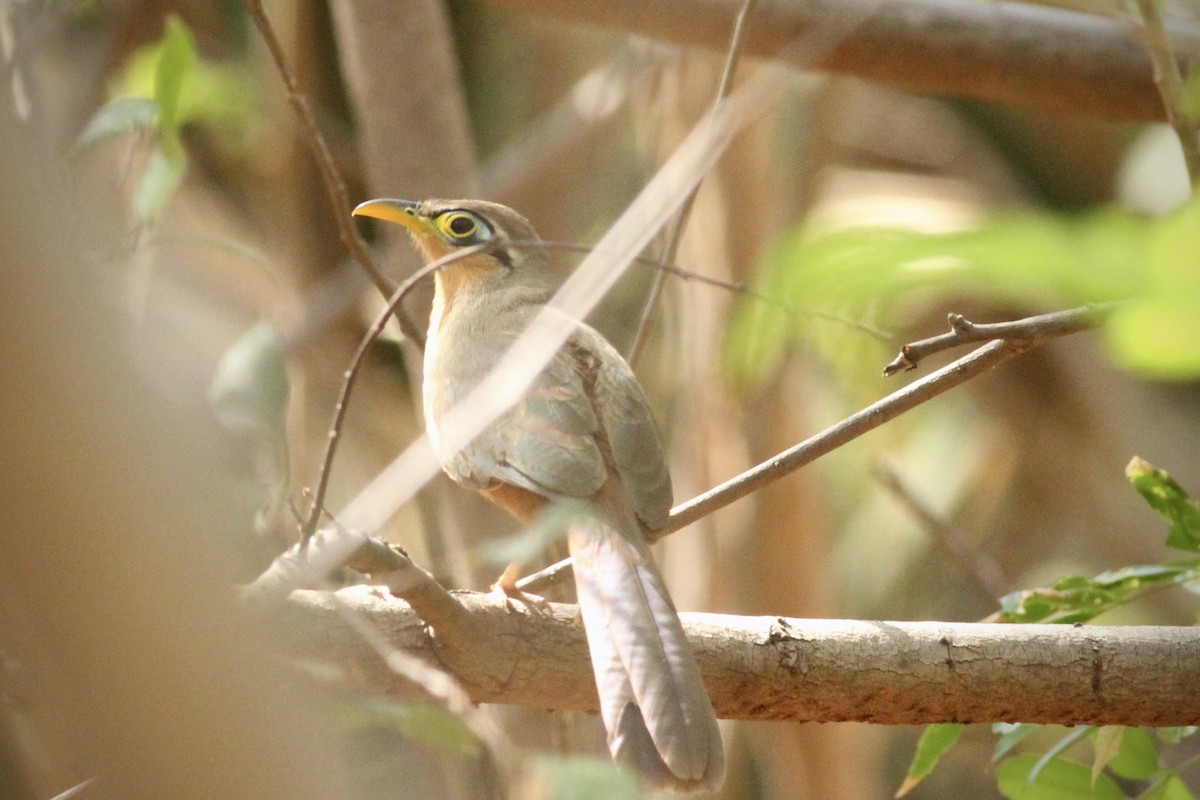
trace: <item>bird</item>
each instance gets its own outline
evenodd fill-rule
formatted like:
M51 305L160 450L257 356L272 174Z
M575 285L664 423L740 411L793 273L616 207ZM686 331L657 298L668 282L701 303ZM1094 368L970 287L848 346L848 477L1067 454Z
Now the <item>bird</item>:
M672 486L660 438L645 394L629 365L598 330L572 319L573 331L520 400L462 450L445 444L441 427L451 409L477 386L554 295L557 273L533 226L515 210L489 201L372 199L358 205L352 214L396 223L406 228L427 264L468 247L476 250L435 271L435 290L424 354L423 403L427 432L444 471L459 484L478 491L526 524L555 502L578 502L585 512L571 515L566 537L608 745L614 760L633 770L648 787L687 792L718 789L724 779L725 759L718 722L679 617L649 548L647 536L665 526L672 502Z

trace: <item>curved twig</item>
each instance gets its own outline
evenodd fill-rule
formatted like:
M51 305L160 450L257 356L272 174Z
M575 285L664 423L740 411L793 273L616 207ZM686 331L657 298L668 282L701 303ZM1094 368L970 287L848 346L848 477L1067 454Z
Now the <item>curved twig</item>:
M446 265L455 261L499 245L500 239L491 242L461 249L434 261L410 275L391 295L385 308L362 339L344 375L344 379L335 408L317 484L307 518L301 528L301 541L307 541L316 531L324 506L332 464L340 438L350 395L355 383L365 356L371 345L381 334L389 318L394 315L409 292L421 281Z

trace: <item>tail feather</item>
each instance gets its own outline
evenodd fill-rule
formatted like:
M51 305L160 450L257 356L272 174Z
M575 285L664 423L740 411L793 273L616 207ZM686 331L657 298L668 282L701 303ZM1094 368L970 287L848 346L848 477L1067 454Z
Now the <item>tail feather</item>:
M652 784L680 789L716 788L724 778L724 755L715 715L673 604L639 529L634 536L625 536L598 520L587 520L573 525L568 538L573 558L577 591L610 747L615 760L628 764Z

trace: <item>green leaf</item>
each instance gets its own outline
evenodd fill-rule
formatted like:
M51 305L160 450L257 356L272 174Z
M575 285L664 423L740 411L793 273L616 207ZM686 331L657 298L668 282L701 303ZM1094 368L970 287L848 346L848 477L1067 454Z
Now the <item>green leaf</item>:
M1115 362L1125 369L1148 379L1168 381L1191 381L1200 375L1200 297L1179 294L1172 296L1154 296L1117 308L1110 316L1105 328L1107 345Z
M567 757L546 757L538 760L539 766L545 771L551 791L543 795L554 800L638 800L642 797L636 779L630 774L617 769L609 758Z
M1157 749L1152 739L1140 728L1128 727L1121 738L1119 751L1107 766L1115 774L1123 778L1142 780L1148 779L1160 769Z
M741 303L727 337L724 355L727 371L736 380L751 384L778 366L791 342L807 341L844 361L847 338L863 339L862 334L844 325L835 327L805 311L814 310L852 320L875 322L882 308L884 320L903 321L911 316L914 297L922 309L947 298L971 294L1022 305L1062 306L1131 298L1145 291L1145 280L1138 268L1145 260L1153 232L1152 222L1117 209L1103 209L1083 217L1064 217L1043 213L1004 214L987 221L973 231L933 234L878 227L821 232L814 224L792 231L769 251L758 271L755 294Z
M939 761L957 742L965 729L965 725L957 723L930 724L922 734L902 785L895 794L896 798L902 797L917 785L933 771Z
M1094 748L1094 757L1091 772L1093 785L1104 769L1117 755L1120 750L1126 727L1118 725L1099 727L1096 732Z
M995 723L992 728L993 732L999 737L994 748L991 763L996 764L1018 744L1042 726L1028 723Z
M1032 783L1027 782L1030 773L1039 760L1037 754L1024 754L1004 760L996 769L997 784L1000 792L1011 800L1125 800L1125 795L1110 777L1102 773L1093 786L1090 768L1086 765L1060 757L1052 759L1041 768Z
M139 220L145 224L152 225L158 221L165 207L182 181L186 171L187 159L181 148L169 152L157 143L151 151L134 195L134 206Z
M223 355L218 364L207 394L208 400L221 423L232 430L256 432L275 438L283 436L289 389L289 384L283 345L273 326L264 321L258 323L234 343Z
M1041 770L1055 759L1063 752L1094 730L1094 726L1082 726L1072 730L1064 736L1041 756L1031 769L1027 777L1027 784L1031 784L1035 781Z
M1193 121L1200 120L1200 71L1194 63L1189 70L1176 101L1177 110L1188 119Z
M361 725L390 729L412 739L423 742L466 756L477 755L481 749L479 743L461 718L444 708L436 705L419 703L402 703L372 699L355 699L348 708L357 714L354 721Z
M1170 773L1139 798L1139 800L1195 800L1195 796L1178 774Z
M1171 582L1188 586L1200 576L1200 560L1185 560L1177 562L1154 565L1137 565L1102 573L1092 578L1081 576L1071 576L1061 579L1051 587L1030 589L1013 592L1000 598L1000 620L1004 622L1028 623L1037 622L1065 624L1088 621L1101 614L1136 598L1145 587L1153 583Z
M1200 506L1166 471L1158 469L1142 459L1135 457L1126 468L1126 475L1134 487L1152 507L1164 517L1170 525L1166 541L1168 546L1193 552L1200 552Z
M125 97L110 101L97 110L78 137L74 146L76 150L80 150L102 139L122 134L135 129L152 130L156 124L158 113L158 105L153 99L137 97Z
M193 39L189 30L179 17L171 15L167 18L165 32L155 74L154 97L160 108L160 132L169 136L177 135L180 123L179 114L180 100L186 82L191 75L197 60L197 56Z
M1097 583L1110 589L1120 589L1130 587L1139 587L1145 584L1164 582L1177 579L1196 569L1197 561L1182 561L1174 563L1145 565L1136 565L1100 573L1092 579Z

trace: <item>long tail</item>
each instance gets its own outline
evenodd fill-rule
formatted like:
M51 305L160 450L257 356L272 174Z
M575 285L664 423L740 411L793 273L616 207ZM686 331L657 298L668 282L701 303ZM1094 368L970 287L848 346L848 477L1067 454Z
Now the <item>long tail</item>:
M612 757L636 770L651 785L685 791L718 788L724 779L724 754L716 718L677 614L639 528L628 536L597 520L580 520L571 527L568 540L572 556L579 604L586 634Z

